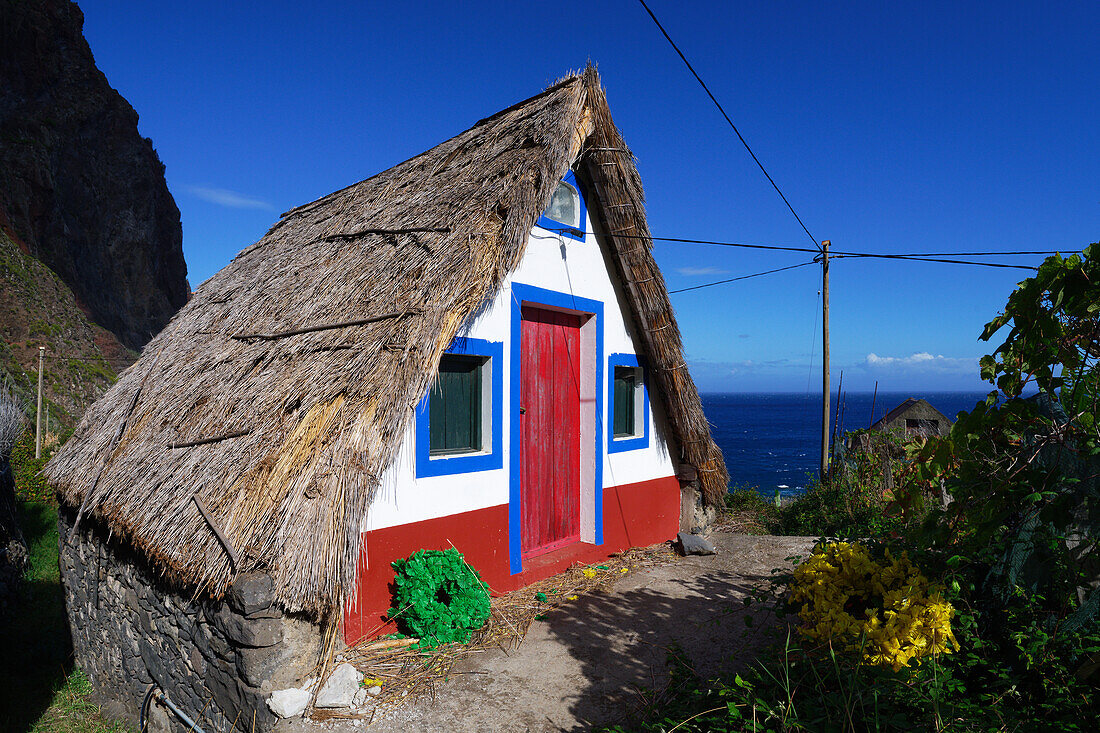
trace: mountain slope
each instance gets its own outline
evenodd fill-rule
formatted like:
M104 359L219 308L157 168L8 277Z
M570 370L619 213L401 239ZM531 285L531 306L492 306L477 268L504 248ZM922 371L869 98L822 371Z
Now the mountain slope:
M6 231L0 226L0 384L15 396L31 418L36 398L39 346L45 346L44 395L50 411L51 432L62 435L73 428L88 406L114 382L118 373L136 359L136 354L122 346L112 334L89 320L80 307L74 294L53 271L24 252Z
M179 212L165 182L163 166L150 142L137 132L138 113L107 83L82 35L83 15L76 5L65 0L0 0L0 222L5 218L30 254L51 268L69 286L94 321L113 332L124 345L138 349L160 330L189 297Z

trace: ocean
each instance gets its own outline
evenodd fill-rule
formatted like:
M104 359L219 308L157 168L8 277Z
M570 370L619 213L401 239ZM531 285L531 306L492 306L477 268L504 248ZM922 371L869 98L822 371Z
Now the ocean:
M704 411L712 427L713 438L723 452L733 487L756 487L762 494L771 497L777 488L784 497L796 495L805 491L809 476L817 474L820 454L821 414L821 395L788 393L701 394ZM987 392L947 392L939 393L879 392L874 402L875 420L911 397L924 398L951 419L961 410L970 410L986 396ZM864 428L870 424L873 392L845 393L837 436L845 430ZM835 420L837 403L835 394L830 406Z

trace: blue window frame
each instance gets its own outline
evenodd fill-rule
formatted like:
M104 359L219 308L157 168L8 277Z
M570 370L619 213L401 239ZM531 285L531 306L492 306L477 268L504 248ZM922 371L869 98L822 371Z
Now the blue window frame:
M503 468L503 412L502 375L504 367L503 360L503 343L473 338L456 338L444 353L484 358L480 371L484 378L480 424L485 436L481 451L432 455L431 446L430 405L434 389L430 389L416 408L415 449L417 478L499 469Z
M536 223L538 227L558 233L564 237L584 242L587 223L586 207L583 194L577 182L574 172L570 170L564 177L560 185L569 186L576 194L576 201L578 217L573 224L560 222L549 217L546 212L553 208L555 202L553 197L549 208L542 213Z
M621 452L649 447L649 401L646 383L644 361L633 354L609 354L608 359L607 377L608 389L607 407L608 441L608 453ZM629 390L629 394L623 394L623 390Z

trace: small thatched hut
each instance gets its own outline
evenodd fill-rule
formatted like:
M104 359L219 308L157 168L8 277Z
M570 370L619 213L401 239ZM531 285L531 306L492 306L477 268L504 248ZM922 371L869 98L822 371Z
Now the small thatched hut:
M908 398L872 425L870 430L881 432L893 432L906 437L923 437L944 436L950 433L953 421L923 398Z
M323 625L341 622L348 643L376 630L389 601L390 561L421 548L458 547L497 592L519 587L569 566L703 525L706 506L720 502L729 480L685 363L679 331L652 251L634 159L613 123L596 71L590 67L390 170L285 213L268 233L207 282L86 417L46 471L63 503L63 575L79 660L99 690L132 706L153 680L180 706L219 724L270 725L263 697L307 667Z

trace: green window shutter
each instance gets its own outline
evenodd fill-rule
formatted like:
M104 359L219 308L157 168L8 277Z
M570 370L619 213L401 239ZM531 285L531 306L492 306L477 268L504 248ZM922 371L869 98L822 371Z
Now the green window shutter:
M613 436L618 437L631 436L635 434L635 393L637 382L637 370L632 367L616 366L614 370L614 413Z
M446 354L441 358L438 378L429 400L429 453L433 455L478 451L482 449L482 370L485 358L462 355Z

